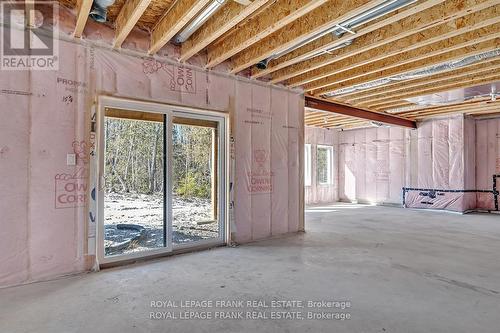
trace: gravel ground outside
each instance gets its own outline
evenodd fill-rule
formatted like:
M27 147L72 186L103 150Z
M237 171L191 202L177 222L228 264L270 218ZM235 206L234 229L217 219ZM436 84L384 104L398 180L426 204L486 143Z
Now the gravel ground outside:
M151 195L127 193L126 194L108 193L105 198L105 215L104 219L105 235L105 250L107 255L137 252L155 248L163 247L163 197L159 195ZM173 202L173 242L177 244L218 237L218 223L212 221L212 209L210 200L201 198L181 198L174 195Z

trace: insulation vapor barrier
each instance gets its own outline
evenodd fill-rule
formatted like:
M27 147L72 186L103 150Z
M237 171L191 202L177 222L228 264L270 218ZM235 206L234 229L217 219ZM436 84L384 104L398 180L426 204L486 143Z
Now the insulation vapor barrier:
M471 210L497 211L500 185L500 119L476 119L460 115L451 117L429 120L419 123L417 131L394 127L383 127L351 130L338 132L338 177L339 199L343 201L380 204L389 204L402 205L411 208L436 209L463 212ZM317 132L333 132L323 129L315 129L306 127L306 143L312 143L315 137L325 135ZM318 194L308 193L312 197Z
M88 153L92 149L96 138L91 136L92 104L97 96L104 95L194 107L230 113L232 125L231 134L234 144L230 155L234 171L231 198L234 218L231 222L232 241L245 242L303 229L302 163L303 159L303 95L299 92L261 85L188 67L182 67L165 59L143 58L60 40L59 71L4 71L0 77L0 99L2 118L0 125L0 165L2 176L0 184L0 205L2 230L0 237L0 286L20 284L88 270L93 266L95 251L95 215L85 207L93 207L92 187L96 180L88 172L94 167ZM67 166L66 154L77 154L77 166Z

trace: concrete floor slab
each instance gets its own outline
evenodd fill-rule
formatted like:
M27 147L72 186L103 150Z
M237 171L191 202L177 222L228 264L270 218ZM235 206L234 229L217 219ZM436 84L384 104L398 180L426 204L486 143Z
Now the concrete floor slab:
M500 216L480 214L460 215L456 214L348 204L333 205L309 207L306 212L306 233L232 248L222 248L171 257L69 278L0 290L0 332L122 332L398 332L453 332L500 333ZM172 309L153 309L150 301L222 300L264 301L270 304L274 300L349 300L352 307L342 311L350 313L351 320L200 320L150 320L150 312ZM337 312L337 308L312 311ZM312 309L292 309L306 313Z

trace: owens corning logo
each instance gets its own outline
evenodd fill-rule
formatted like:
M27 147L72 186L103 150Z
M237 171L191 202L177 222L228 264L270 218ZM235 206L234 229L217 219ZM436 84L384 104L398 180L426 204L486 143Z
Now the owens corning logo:
M55 34L58 30L58 3L54 1L37 2L36 5L29 6L25 6L26 1L10 1L0 3L1 36L0 43L0 69L5 70L58 70L58 40Z

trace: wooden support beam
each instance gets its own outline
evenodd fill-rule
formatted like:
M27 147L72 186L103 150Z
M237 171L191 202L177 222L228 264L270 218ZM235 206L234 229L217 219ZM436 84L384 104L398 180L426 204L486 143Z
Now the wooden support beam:
M232 59L233 66L231 72L236 73L241 71L260 61L280 52L289 49L313 36L316 36L321 33L337 24L362 13L384 2L384 0L331 0L293 22L287 25L236 55Z
M327 0L276 0L268 8L239 29L228 38L224 38L208 47L208 62L205 68L212 68L265 37L290 23L327 2Z
M376 43L362 47L357 47L357 41L350 47L345 47L345 53L352 55L339 61L331 61L331 64L325 66L310 70L306 73L292 78L288 80L287 84L292 87L298 86L341 72L361 66L396 55L415 50L421 47L427 46L442 41L441 45L446 44L448 39L464 34L465 38L468 32L495 24L500 22L500 5L498 5L448 22L395 41L390 42L377 47L373 47ZM437 43L434 47L441 48ZM355 51L348 51L353 48Z
M130 0L125 3L119 13L115 21L115 37L113 45L114 48L118 48L121 47L122 43L132 30L151 2L151 0Z
M376 47L378 42L388 38L401 38L401 34L407 35L413 33L418 32L418 27L429 27L433 24L442 23L448 16L431 16L421 17L427 24L420 25L418 20L410 19L414 16L420 16L421 12L431 13L430 7L443 2L443 0L429 0L403 9L390 16L382 18L357 30L355 36L347 34L339 38L330 34L324 36L289 53L277 59L270 61L267 69L263 70L254 69L252 73L253 78L260 77L275 72L272 76L272 82L274 83L283 81L291 77L302 74L308 71L345 58L350 56L350 54L345 54L346 50L340 49L327 52L326 51L350 41L355 37L358 41L355 43L360 47L369 46ZM405 29L402 28L400 22L405 24ZM408 34L404 31L408 30Z
M341 104L336 103L323 99L316 98L309 96L305 96L305 107L346 115L367 120L380 122L388 124L412 128L416 128L416 123L407 119L402 118L390 115L361 109Z
M77 3L77 17L76 24L74 32L74 37L79 38L82 36L83 32L84 29L89 16L90 11L93 3L93 0L78 0Z
M210 0L177 0L151 33L151 45L149 50L149 54L153 54L157 52L166 44L200 11L207 5Z
M196 54L248 17L269 1L267 0L255 0L246 5L243 5L235 1L229 1L199 29L187 40L181 45L181 55L179 60L184 62Z
M438 83L446 79L458 79L466 75L476 73L480 74L484 71L497 69L500 65L500 59L499 60L487 61L462 67L458 69L440 73L426 77L413 79L386 85L372 89L359 91L349 94L337 96L334 98L349 104L355 104L370 100L378 96L382 96L408 88L417 87L423 84L432 83Z
M500 47L500 39L496 37L500 33L484 36L477 39L482 40L486 38L491 38L493 39L442 53L437 50L440 54L401 65L396 65L388 62L395 60L391 58L384 59L382 62L376 62L369 66L371 68L363 67L347 72L342 75L337 75L319 80L314 82L314 86L307 87L307 90L313 90L314 95L318 96L344 88L354 86L358 84L370 82L374 80L385 78L395 75L409 72L419 69L456 60L494 50ZM364 71L371 73L369 74L359 73ZM316 86L323 87L319 89L315 88ZM464 44L471 44L469 42Z

